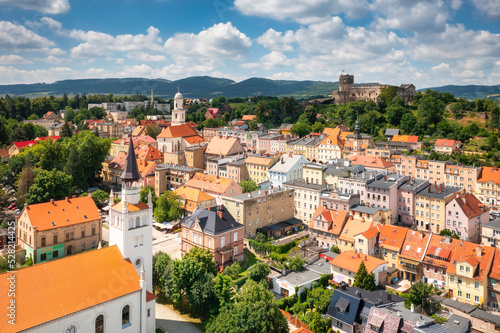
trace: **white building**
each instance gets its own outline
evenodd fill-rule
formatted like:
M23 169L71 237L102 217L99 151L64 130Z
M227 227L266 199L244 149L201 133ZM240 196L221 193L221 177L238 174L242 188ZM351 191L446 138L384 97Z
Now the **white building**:
M307 159L301 155L284 154L269 170L268 175L269 178L272 182L274 187L281 186L283 182L295 180L301 180L303 175L303 164L309 163Z
M57 332L68 333L119 332L142 333L155 333L155 296L147 291L144 270L140 276L134 268L132 263L124 259L117 246L112 246L54 260L17 270L17 273L5 273L0 276L0 288L5 292L2 298L2 318L15 318L14 325L5 320L0 321L0 333L23 332L52 333ZM15 296L8 297L11 276L15 276ZM9 304L15 304L14 308L8 309ZM15 313L15 317L8 316Z

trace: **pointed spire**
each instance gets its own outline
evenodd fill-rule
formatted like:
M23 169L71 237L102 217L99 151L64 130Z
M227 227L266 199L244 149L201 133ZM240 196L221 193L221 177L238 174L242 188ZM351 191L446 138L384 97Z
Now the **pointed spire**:
M113 189L111 189L109 197L109 206L113 205L114 203L114 194Z
M361 138L362 140L361 133L359 119L359 114L358 112L355 126L355 130L354 139L360 140Z
M152 207L151 206L153 205L152 201L152 197L151 190L149 190L148 197L148 204L147 202L148 206Z
M121 179L125 182L127 181L131 182L139 180L141 177L138 167L133 144L132 134L130 134L129 140L129 147L127 156L123 171L121 175Z

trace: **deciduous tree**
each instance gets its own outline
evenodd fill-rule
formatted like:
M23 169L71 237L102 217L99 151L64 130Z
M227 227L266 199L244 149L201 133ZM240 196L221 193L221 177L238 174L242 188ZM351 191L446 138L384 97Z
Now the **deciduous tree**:
M242 193L245 193L255 191L259 189L255 181L251 180L244 180L240 182L239 185L242 189Z
M61 200L68 196L71 194L72 180L72 176L60 171L55 170L51 171L42 170L37 175L34 181L25 197L28 204L33 204L47 202L51 199L57 200Z
M183 209L181 203L175 193L171 191L165 191L156 201L156 207L154 210L154 214L156 221L160 222L177 220L177 219L181 218Z

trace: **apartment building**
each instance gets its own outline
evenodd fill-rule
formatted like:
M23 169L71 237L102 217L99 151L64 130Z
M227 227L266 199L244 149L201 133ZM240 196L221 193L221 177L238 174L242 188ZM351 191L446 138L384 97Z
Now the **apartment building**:
M399 264L398 265L399 256L401 253L406 236L410 229L389 225L378 225L377 227L379 231L378 240L375 250L375 254L381 259L382 259L388 263L388 267L393 268L397 268Z
M319 204L320 198L322 191L326 190L327 185L307 183L302 181L291 181L289 182L284 182L282 186L295 190L294 203L294 217L301 220L306 224L312 219L313 215Z
M437 153L450 154L458 152L460 152L461 142L462 141L458 141L446 139L437 139L434 145L434 149Z
M252 155L247 157L245 161L247 172L249 179L254 181L258 184L264 182L268 180L269 170L278 160L281 156L278 154L270 155L272 154L263 154L261 155Z
M487 298L486 309L491 311L498 311L500 303L500 249L496 248L491 270L488 277L487 292L488 296Z
M394 219L393 221L388 221L388 223L395 224L398 214L398 187L407 180L408 176L400 176L397 174L387 174L380 178L372 181L366 184L366 194L365 203L371 207L377 207L386 208L390 210Z
M456 193L460 194L464 192L463 187L456 187L446 186L443 184L438 185L436 184L430 184L418 192L415 198L415 218L417 230L428 231L439 234L441 230L446 229L446 205L455 198Z
M74 197L56 201L52 199L48 202L24 206L16 221L17 233L16 241L18 246L25 250L26 258L32 257L34 264L40 263L70 255L93 248L96 248L102 239L102 223L100 218L99 211L91 197L87 196L78 198Z
M366 171L365 167L361 165L356 164L352 164L349 159L335 159L326 164L326 168L323 173L324 173L324 179L328 184L332 184L334 185L338 184L339 179L349 177L353 175L357 175L362 173Z
M328 184L325 193L321 193L320 200L320 206L330 209L341 210L348 211L351 207L355 206L360 205L360 194L343 194L337 191L328 189Z
M367 199L366 194L366 188L367 184L379 179L383 178L383 174L379 171L365 171L358 174L351 174L347 177L339 177L337 185L338 192L345 195L350 194L359 194L360 198L361 204L365 204Z
M350 215L348 211L328 209L320 205L316 210L309 224L309 231L312 239L314 237L317 245L328 249L335 244L334 240L339 237L340 234Z
M470 242L479 243L481 238L481 226L489 221L489 208L482 203L472 194L466 192L461 194L456 194L455 198L450 201L446 206L446 228L450 230L453 234L457 234L462 239Z
M428 182L429 181L411 178L402 183L398 188L398 200L397 221L401 223L407 227L412 227L415 223L415 202L416 194L424 188L428 186Z
M400 278L415 282L421 281L423 276L422 273L423 260L429 244L432 234L420 231L408 230L405 238L401 252L398 259L398 266Z
M237 195L229 197L222 197L221 202L236 220L244 226L244 237L249 238L255 237L256 233L262 228L269 225L290 219L294 217L294 190L282 187L274 187L267 190L260 190Z
M203 172L203 169L191 168L185 166L168 164L160 164L156 166L155 173L155 192L157 196L159 196L166 191L172 191L182 186L198 172Z
M294 180L302 180L303 174L303 166L309 161L301 155L283 154L273 166L269 170L269 174L268 178L272 183L274 187L281 186L283 182L286 182Z
M307 163L303 165L303 173L302 180L308 183L310 182L311 183L321 185L319 184L324 184L325 180L325 176L324 171L326 170L327 166L314 163Z
M500 218L495 220L481 225L481 244L483 244L487 246L495 247L500 250Z
M477 187L476 192L480 200L485 204L490 205L493 209L498 210L500 207L500 170L496 167L483 167L481 172L477 180Z

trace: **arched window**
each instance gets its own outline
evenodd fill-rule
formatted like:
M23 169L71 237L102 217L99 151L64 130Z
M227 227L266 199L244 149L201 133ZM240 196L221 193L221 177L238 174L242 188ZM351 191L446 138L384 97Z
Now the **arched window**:
M127 305L122 309L122 328L129 326L130 326L130 307L131 306Z
M136 217L135 227L140 227L140 217Z
M143 216L142 219L142 224L143 226L147 225L146 220L146 216Z
M68 327L65 331L65 333L76 333L76 326L74 325L72 325Z
M95 333L104 333L104 317L102 314L98 316L95 321Z
M130 218L129 221L129 228L134 228L134 222L133 218Z

